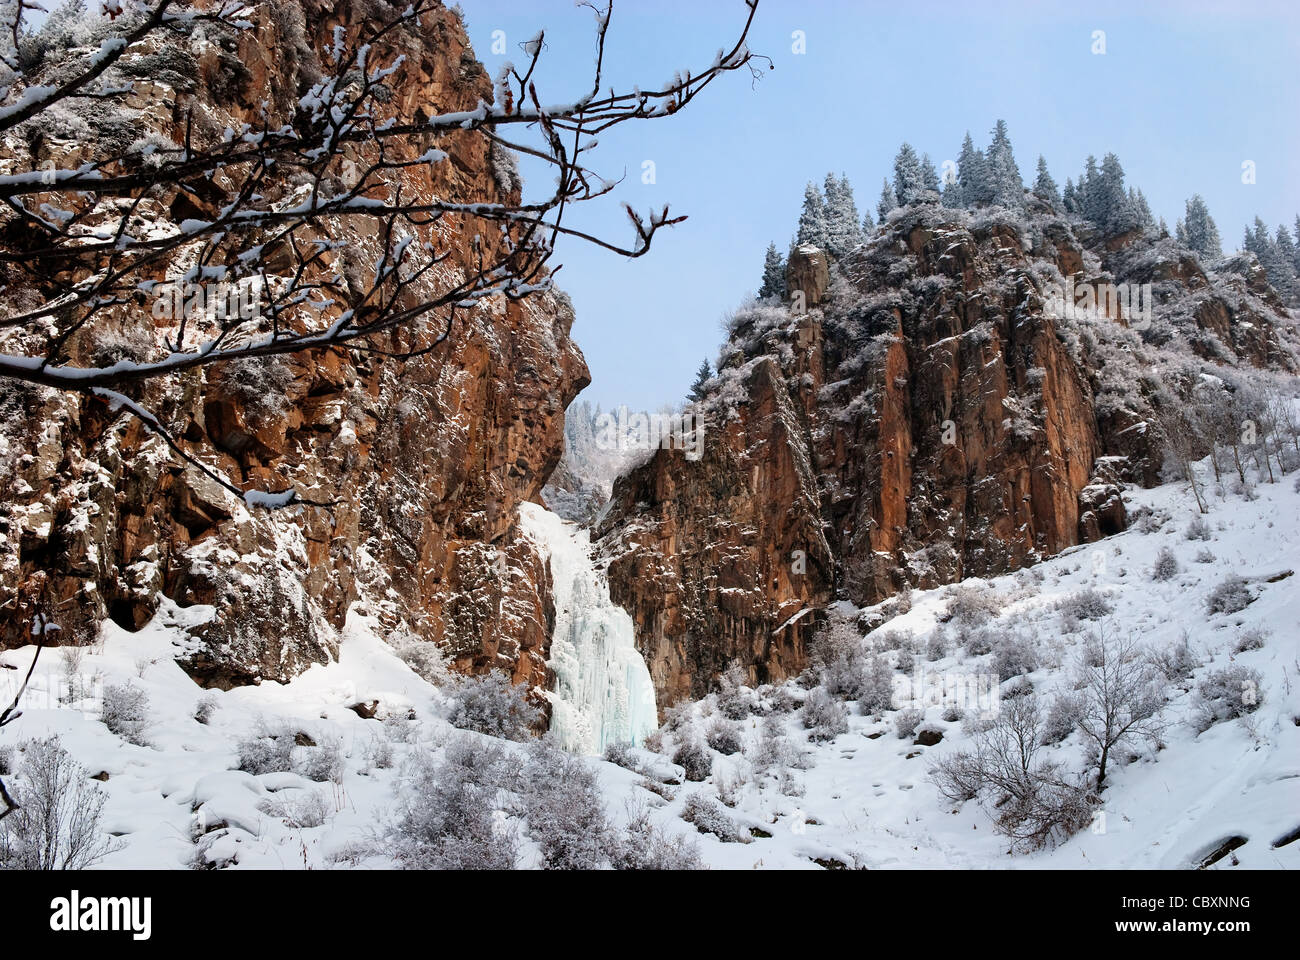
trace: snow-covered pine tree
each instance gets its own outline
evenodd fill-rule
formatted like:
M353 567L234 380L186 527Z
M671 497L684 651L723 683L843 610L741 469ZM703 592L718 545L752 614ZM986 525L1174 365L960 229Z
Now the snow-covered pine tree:
M691 402L699 402L707 396L706 384L714 375L707 357L698 369L689 394Z
M960 188L961 205L968 207L988 202L992 194L987 163L983 152L975 148L969 130L965 136L958 159L958 181Z
M935 167L928 153L922 155L921 162L921 174L922 186L925 191L941 192L941 186L939 176Z
M839 179L829 172L825 179L825 211L827 250L833 257L839 259L846 255L862 242L861 228L851 185L844 174Z
M1134 229L1139 223L1138 213L1130 202L1129 195L1124 186L1124 171L1115 153L1107 153L1102 162L1096 190L1089 189L1089 199L1095 204L1096 216L1094 223L1109 235L1117 235Z
M1145 235L1153 235L1157 229L1157 224L1147 201L1141 190L1129 187L1129 204L1135 215L1138 225L1143 231Z
M894 193L899 204L905 206L919 201L923 188L922 175L920 160L910 144L904 142L900 148L894 162Z
M809 180L806 186L803 208L798 221L796 240L797 244L811 244L823 250L827 249L827 226L825 202L816 184Z
M1294 239L1297 247L1296 254L1293 263L1296 269L1297 273L1300 273L1300 215L1297 215L1295 221Z
M759 298L778 297L784 296L785 291L785 271L786 263L779 253L774 243L770 243L766 251L761 284L758 292Z
M881 196L877 206L877 213L879 221L883 224L890 212L899 206L897 198L887 178L883 182Z
M875 229L875 222L869 209L863 211L863 217L861 227L864 238L869 235Z
M1078 211L1085 218L1096 223L1100 223L1099 216L1098 198L1100 194L1099 175L1095 156L1090 155L1086 160L1085 171L1081 176L1076 186L1076 196Z
M1040 154L1037 161L1037 175L1033 190L1034 194L1057 210L1061 209L1062 201L1057 185L1049 171L1044 157Z
M1000 119L996 123L989 149L986 156L989 173L989 203L1008 208L1023 207L1023 181L1014 157L1005 121Z
M1198 193L1185 202L1185 217L1178 221L1176 228L1177 239L1203 258L1216 259L1222 256L1222 246L1219 231L1202 197Z
M1300 280L1297 276L1296 261L1296 246L1286 225L1278 225L1274 241L1274 246L1278 254L1279 269L1285 276L1283 286L1278 287L1279 292L1287 303L1295 305L1300 298Z
M1067 177L1066 184L1062 194L1062 206L1065 211L1069 213L1080 213L1079 206L1075 188L1072 180Z

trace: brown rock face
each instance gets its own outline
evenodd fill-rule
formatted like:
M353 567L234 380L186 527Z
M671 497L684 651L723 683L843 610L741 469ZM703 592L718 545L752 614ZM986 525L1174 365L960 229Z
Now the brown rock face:
M0 646L22 642L22 619L39 602L54 610L65 642L86 642L106 617L134 630L154 615L160 594L180 604L215 607L188 668L202 683L223 686L267 679L283 680L337 652L337 629L354 603L395 631L442 644L461 671L508 670L517 682L546 683L545 653L553 620L547 566L516 526L517 504L536 498L562 452L563 410L590 377L570 335L573 313L567 298L558 292L461 313L445 345L406 363L342 351L225 365L148 385L139 398L206 460L251 489L282 489L289 483L334 507L254 512L201 474L180 468L156 437L100 402L7 385L0 399ZM240 128L264 98L285 111L296 101L336 23L355 31L363 12L350 3L276 3L256 7L256 30L244 32L233 51L195 42L192 52L200 67L193 90L184 94L158 83L143 91L139 122L177 139L192 108L199 125ZM393 78L392 103L407 113L468 109L493 94L456 15L440 9L421 36L401 39L407 65ZM493 181L485 137L456 134L438 143L448 160L402 170L403 196L489 200L519 187ZM447 217L426 238L451 253L444 268L463 272L473 261L471 238ZM180 196L142 212L163 222L184 215L204 197ZM344 223L334 236L366 256L378 249L360 224ZM440 332L441 320L378 345L394 350L418 347ZM96 346L89 338L77 360L85 363ZM139 317L123 314L118 321L139 328Z
M612 598L630 611L663 708L684 697L702 695L730 660L738 660L756 681L785 677L805 666L808 638L826 604L838 598L869 606L909 587L928 588L969 577L998 575L1126 528L1121 482L1144 476L1160 459L1152 452L1134 376L1117 386L1104 358L1124 355L1098 342L1113 337L1127 349L1142 343L1119 316L1066 326L1045 314L1041 286L1063 274L1111 279L1096 254L1085 250L1063 220L1041 222L1032 239L1012 222L922 208L838 266L852 290L828 298L814 249L795 251L788 268L790 288L819 291L806 315L761 304L741 315L724 353L719 390L697 408L706 420L704 455L694 463L666 450L618 481L598 534L608 559ZM1191 307L1169 323L1191 342L1203 335L1201 315ZM1132 243L1101 251L1117 258L1132 255ZM1277 344L1269 323L1260 323L1260 342ZM1116 398L1125 391L1135 394L1129 407ZM1168 296L1195 286L1190 277Z

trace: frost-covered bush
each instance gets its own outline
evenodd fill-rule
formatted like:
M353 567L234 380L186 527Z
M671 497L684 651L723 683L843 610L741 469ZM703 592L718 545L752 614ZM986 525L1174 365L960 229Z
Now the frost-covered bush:
M1092 588L1086 588L1063 600L1059 606L1063 621L1067 624L1075 623L1079 621L1092 621L1101 619L1113 612L1114 608L1101 592Z
M737 753L741 750L740 728L736 722L728 720L723 717L715 717L709 724L706 730L706 741L711 749L728 756Z
M1234 648L1234 652L1241 653L1253 650L1261 649L1265 646L1267 638L1272 634L1268 628L1256 625L1246 629L1241 634Z
M803 706L803 724L809 731L809 739L815 741L828 741L848 731L848 712L843 703L828 693L820 686L810 692Z
M924 719L924 712L916 708L908 708L898 712L894 719L897 736L901 739L911 738L915 733L917 728Z
M58 736L27 741L20 746L22 761L8 788L18 807L0 822L0 869L33 870L80 870L91 866L115 849L112 839L101 829L102 811L106 796L88 774L62 746Z
M256 731L251 735L238 741L239 769L255 775L291 771L294 736L287 728L282 727L271 730L264 722L259 721Z
M210 693L201 697L196 703L194 715L194 719L201 724L208 724L219 705L219 701L215 695Z
M388 769L392 767L394 762L394 750L389 740L381 734L373 734L363 749L363 761L366 769Z
M1210 614L1235 613L1244 609L1254 600L1244 579L1236 575L1230 575L1213 588L1207 599L1207 609Z
M315 789L293 794L283 793L277 794L259 803L259 809L268 816L282 821L286 826L296 829L309 829L323 825L330 816L331 808L323 792Z
M1066 691L1057 695L1052 701L1043 723L1040 741L1045 745L1052 745L1062 742L1076 729L1084 709L1084 699L1081 693L1074 691Z
M932 662L945 658L951 651L951 641L947 630L940 626L931 631L925 641L925 655L927 660Z
M858 695L859 712L864 715L878 714L892 707L894 690L893 685L894 671L883 657L872 657L868 663L864 685Z
M718 707L723 716L733 720L743 720L754 711L754 693L745 685L748 679L744 670L738 662L733 661L719 678L719 687L717 697Z
M583 761L560 750L545 739L531 745L524 776L528 789L526 811L529 836L538 844L542 857L542 865L548 869L598 869L607 862L610 830L602 804L595 774Z
M614 741L607 744L603 756L604 760L634 772L640 772L640 765L632 752L633 744L626 741Z
M1208 541L1212 539L1212 530L1202 516L1195 516L1185 530L1185 537L1189 540L1193 540Z
M712 834L723 842L749 843L752 839L740 830L721 806L703 795L696 793L687 798L681 815L683 820L695 825L699 832Z
M980 627L973 629L959 628L958 637L960 643L968 656L981 656L992 652L1001 633L988 627Z
M626 870L688 870L703 869L698 847L693 840L680 836L668 836L653 824L649 810L642 806L630 812L629 822L623 834L611 849L611 862L615 869Z
M523 741L528 739L541 720L540 710L528 701L522 685L513 685L504 675L494 672L484 676L464 678L455 685L451 698L452 706L449 720L455 727L509 740Z
M964 711L959 704L950 704L945 707L941 717L944 721L952 723L958 722L962 720L964 716Z
M1170 547L1165 546L1160 549L1152 570L1152 579L1156 581L1166 581L1171 579L1180 572L1180 567L1176 556Z
M1198 664L1191 650L1188 636L1185 631L1180 640L1166 648L1151 651L1149 655L1153 664L1169 682L1179 682L1190 677Z
M1217 558L1212 551L1207 548L1199 551L1194 558L1197 563L1205 564L1214 563Z
M685 776L688 781L699 782L704 781L710 775L712 768L712 759L705 745L694 736L690 736L681 742L671 758L673 763L683 767Z
M846 620L836 620L818 639L815 651L816 682L829 694L841 699L858 700L867 683L868 659L864 648L863 639L855 624Z
M447 685L454 680L441 647L432 641L425 641L409 635L403 635L389 640L389 644L400 659L408 665L419 677L440 688Z
M516 866L518 847L516 832L499 814L502 790L518 787L519 763L499 746L482 744L472 738L461 736L450 741L441 764L428 751L415 751L394 788L395 811L383 830L384 846L401 866L408 869L511 869Z
M951 598L942 618L944 622L953 621L960 625L978 626L997 614L1000 603L996 590L986 586L970 586L960 585L952 589Z
M1239 664L1231 664L1222 669L1209 672L1198 684L1193 709L1193 724L1198 732L1203 732L1215 724L1240 717L1255 711L1263 700L1262 677L1258 671Z
M292 766L293 771L307 779L317 782L341 782L345 771L345 763L340 743L335 739L330 739L318 745L301 747L293 757Z
M1005 636L998 641L994 647L993 666L998 676L999 681L1005 681L1013 677L1033 672L1038 667L1038 657L1035 644L1030 637L1015 634Z
M130 743L138 745L146 745L145 733L150 723L148 715L149 699L146 692L128 682L123 684L105 684L101 709L101 720L110 731Z

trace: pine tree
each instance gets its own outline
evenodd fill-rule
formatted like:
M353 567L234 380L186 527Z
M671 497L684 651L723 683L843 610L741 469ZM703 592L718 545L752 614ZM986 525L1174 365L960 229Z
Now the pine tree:
M941 188L939 177L936 169L928 153L922 155L921 162L921 180L923 190L940 194Z
M1145 196L1140 189L1136 190L1130 186L1129 191L1129 204L1134 213L1138 225L1146 235L1154 234L1157 228L1156 222Z
M707 396L706 384L714 375L707 357L698 369L695 380L690 389L689 397L692 402L699 402Z
M883 182L881 197L877 206L877 213L879 222L883 225L890 211L898 208L899 204L896 196L887 178Z
M781 297L785 295L785 262L779 253L774 243L770 243L766 252L761 283L758 294L760 298Z
M1015 162L1005 121L999 119L996 123L991 143L986 156L989 173L989 202L1007 208L1023 207L1023 182L1018 167Z
M825 179L825 211L827 250L835 259L841 259L862 242L862 234L852 188L845 175L837 179L833 174L828 173Z
M1185 203L1185 217L1176 224L1176 235L1179 242L1183 244L1203 258L1216 259L1222 256L1222 247L1219 232L1202 197L1198 193Z
M1099 184L1099 174L1095 157L1090 155L1086 160L1085 171L1076 186L1076 193L1078 212L1086 219L1099 223L1099 214L1098 199L1100 195Z
M803 208L797 225L797 244L810 244L825 250L827 246L827 227L825 202L815 183L809 181L806 187Z
M975 148L969 132L967 132L958 158L958 181L960 188L961 205L969 207L988 202L992 194L989 182L988 168L984 154Z
M1071 179L1067 177L1067 182L1062 194L1062 204L1063 208L1066 212L1076 214L1080 212L1078 201L1074 185Z
M861 227L864 238L873 232L875 227L875 223L872 217L870 210L864 210Z
M894 192L899 204L905 206L918 201L923 189L922 174L920 161L911 145L904 142L895 158L894 165Z
M1060 209L1062 202L1057 185L1049 171L1044 157L1040 153L1037 163L1037 175L1033 191L1036 196L1045 201L1054 209Z
M1297 250L1290 234L1285 225L1279 225L1276 232L1274 244L1279 256L1279 268L1286 277L1283 287L1279 287L1279 291L1288 302L1293 302L1300 293L1300 282L1297 277L1298 272L1296 266Z
M1300 271L1300 215L1296 215L1295 224L1294 236L1297 249L1296 256L1293 262L1298 274Z
M1115 153L1107 153L1103 160L1095 188L1089 187L1089 200L1094 208L1093 222L1108 235L1116 235L1130 231L1138 225L1138 215L1129 199L1129 195L1124 186L1124 171Z

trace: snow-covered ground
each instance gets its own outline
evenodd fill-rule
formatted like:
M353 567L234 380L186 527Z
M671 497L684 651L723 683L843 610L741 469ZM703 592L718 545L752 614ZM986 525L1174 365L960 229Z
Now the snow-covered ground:
M895 733L896 709L866 717L848 702L847 731L824 743L809 742L799 684L740 695L766 707L733 724L742 749L728 756L709 750L713 773L693 783L669 759L683 740L704 737L720 709L716 695L677 711L657 738L662 755L636 748L628 753L647 775L591 757L609 818L620 826L640 808L668 835L690 835L707 865L717 868L928 867L1189 867L1234 835L1247 841L1212 868L1300 868L1300 842L1272 845L1300 827L1300 690L1296 587L1300 573L1300 499L1293 477L1260 486L1255 500L1214 498L1207 541L1186 538L1196 513L1189 494L1175 486L1126 493L1131 516L1148 506L1153 514L1127 532L987 583L997 596L988 627L1032 636L1037 666L1027 677L1045 700L1067 685L1088 630L1120 631L1152 649L1170 649L1186 633L1197 664L1191 679L1165 687L1163 745L1111 763L1101 818L1054 849L1012 854L980 803L943 800L927 773L937 758L972 743L961 721L943 719L944 705L927 706L922 728L943 733L940 743L921 747ZM346 861L389 815L406 760L418 751L441 752L452 737L445 693L419 676L384 642L373 622L353 613L344 629L338 662L312 668L292 682L224 691L202 691L173 661L188 645L186 630L211 612L165 604L154 622L135 634L105 623L99 643L72 659L47 649L25 696L23 716L0 732L0 751L54 733L107 794L104 825L117 839L101 867L181 867L197 863L235 868L330 867ZM940 625L955 588L913 593L911 607L866 637L892 665L904 649L932 676L988 673L990 658L957 648L955 624ZM557 644L556 660L597 654L624 671L621 680L577 664L566 682L592 690L570 701L577 713L587 711L635 673L619 632L602 612L596 633L577 627ZM1262 674L1259 709L1198 733L1190 722L1198 680L1233 661ZM129 684L148 694L148 723L135 745L109 731L101 720L98 697L107 685ZM260 727L294 733L293 771L256 775L238 770L238 743ZM581 535L531 507L527 525L547 542L568 583L584 581ZM1235 614L1209 614L1205 598L1231 573L1246 577L1253 602ZM1101 592L1113 611L1102 621L1067 622L1057 605L1088 587ZM31 648L0 653L0 696L7 704L32 658ZM736 828L732 843L701 832L680 817L692 800ZM1046 752L1082 771L1084 746L1077 731ZM1151 579L1159 548L1173 549L1181 571L1165 582ZM571 625L587 616L570 605L590 600L557 579ZM1236 652L1242 635L1264 627L1262 647ZM361 863L386 866L382 845L372 844ZM520 865L538 864L537 847L524 839ZM350 707L378 700L378 717L367 720ZM195 718L205 697L212 705L206 724ZM82 691L69 691L69 674L81 676ZM497 741L506 751L525 751L524 745ZM950 645L929 640L942 629Z

